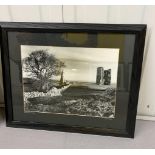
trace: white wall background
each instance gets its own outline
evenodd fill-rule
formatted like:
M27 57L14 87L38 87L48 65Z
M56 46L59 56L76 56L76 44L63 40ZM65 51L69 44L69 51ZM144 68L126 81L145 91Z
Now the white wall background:
M155 22L154 18L155 12L155 6L85 6L66 6L68 5L63 6L59 5L59 6L54 5L52 6L0 6L0 21L14 21L18 22L22 21L29 22L59 22L90 23L110 23L115 24L113 23L119 24L117 23L124 24L147 24L148 28L146 40L145 52L141 82L140 94L139 96L138 117L144 119L151 119L155 120L155 67L154 69L155 63L155 54L154 50L155 46ZM0 103L3 103L2 79L0 75ZM0 73L1 75L1 68Z

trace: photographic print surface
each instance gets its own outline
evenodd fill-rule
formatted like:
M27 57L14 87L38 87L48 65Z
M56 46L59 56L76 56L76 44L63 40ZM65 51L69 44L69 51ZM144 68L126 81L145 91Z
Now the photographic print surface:
M72 47L43 46L42 46L21 45L22 70L23 86L24 108L25 113L29 112L48 113L71 115L75 115L92 117L111 118L115 117L116 96L117 82L117 78L119 55L119 49L105 48L94 48Z

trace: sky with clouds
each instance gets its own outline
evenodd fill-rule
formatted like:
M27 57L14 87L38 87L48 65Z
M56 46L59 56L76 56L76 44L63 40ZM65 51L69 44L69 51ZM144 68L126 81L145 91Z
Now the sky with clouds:
M66 66L63 70L64 72L64 79L70 81L75 81L92 82L96 82L96 73L97 67L102 67L105 69L112 69L112 83L116 83L117 79L118 64L119 54L119 49L105 48L95 48L75 47L66 47L46 46L39 46L25 45L21 45L21 55L22 59L29 56L28 55L33 51L40 50L47 50L48 54L53 54L56 58L64 62ZM27 76L27 74L23 72L23 76Z

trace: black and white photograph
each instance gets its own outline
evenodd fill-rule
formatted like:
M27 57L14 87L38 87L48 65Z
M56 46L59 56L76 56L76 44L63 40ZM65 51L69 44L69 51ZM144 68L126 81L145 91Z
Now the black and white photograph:
M6 125L7 127L34 129L65 132L91 134L112 136L134 138L137 109L141 79L145 37L147 24L108 24L86 23L64 23L8 22L0 22L1 32L1 43L4 95L5 105Z
M115 118L116 94L117 82L117 78L119 55L119 49L107 48L95 48L73 47L42 46L21 45L22 72L24 107L24 112L27 113L29 112L62 114L67 115L75 115L92 117L111 118Z

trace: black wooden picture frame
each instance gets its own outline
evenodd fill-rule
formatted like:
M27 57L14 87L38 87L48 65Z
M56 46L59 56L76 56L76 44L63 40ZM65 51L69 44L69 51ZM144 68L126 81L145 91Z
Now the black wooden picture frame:
M91 134L108 135L122 137L128 137L133 138L134 136L138 99L140 84L143 56L144 47L146 30L146 25L138 24L98 24L66 23L37 23L15 22L0 22L1 46L3 78L4 88L4 92L6 115L6 122L7 126L12 127L41 129L50 130L85 133ZM11 53L12 48L16 49L16 41L10 39L14 35L10 35L15 33L22 33L16 36L17 41L21 39L17 37L25 35L23 41L25 44L28 43L27 38L30 38L32 34L33 41L38 37L33 38L36 34L44 36L47 33L45 44L48 39L48 33L65 33L69 32L74 33L80 33L82 32L90 34L94 34L98 33L120 35L118 34L127 35L134 35L133 53L131 71L131 75L130 84L128 92L127 106L126 110L120 110L120 113L126 113L119 116L125 115L127 118L119 118L119 125L113 123L113 127L106 126L109 121L113 122L108 119L104 121L104 118L98 120L98 118L92 119L91 117L86 118L85 120L80 118L74 118L74 116L69 116L59 117L59 115L53 116L55 120L50 122L48 121L35 121L38 120L44 115L36 116L36 119L34 114L27 121L24 115L19 119L15 119L20 112L17 105L14 106L19 110L13 110L15 101L19 100L18 99L18 92L23 90L20 87L17 93L16 86L12 85L11 81L13 76L19 76L13 74L14 70L12 68L12 59L16 57L16 52L14 49L14 53ZM92 125L95 123L95 119L98 121L98 125ZM121 126L122 124L123 128L119 128L116 126ZM27 37L26 33L31 34ZM41 38L38 42L42 42ZM123 102L121 98L119 102ZM13 92L16 92L14 97ZM99 124L106 124L101 126ZM90 124L91 122L91 126L86 124ZM90 45L85 45L88 47ZM20 72L16 74L21 74ZM77 120L77 123L74 121ZM121 123L121 119L123 120ZM59 120L57 124L57 120ZM64 121L64 123L60 122ZM117 107L117 101L116 104ZM45 118L48 119L48 117Z

